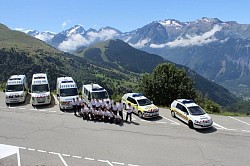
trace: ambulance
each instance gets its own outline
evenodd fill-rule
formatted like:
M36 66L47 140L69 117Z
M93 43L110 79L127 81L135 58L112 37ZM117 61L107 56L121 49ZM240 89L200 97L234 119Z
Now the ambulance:
M82 86L82 95L86 102L87 101L91 99L104 99L104 101L108 99L109 97L108 93L105 88L104 88L97 84L86 84Z
M12 75L7 81L6 85L6 89L4 91L6 96L5 100L6 104L14 103L18 103L25 102L26 97L28 92L28 89L26 77L25 75Z
M76 100L77 96L79 99L78 93L77 86L75 82L72 77L58 77L57 80L57 88L56 86L57 92L57 98L59 102L60 111L61 110L68 109L72 109L73 107L72 102L75 97Z
M45 73L36 73L38 74L33 74L32 80L31 91L32 105L34 106L39 105L43 105L50 104L51 102L51 96L49 84L47 76Z

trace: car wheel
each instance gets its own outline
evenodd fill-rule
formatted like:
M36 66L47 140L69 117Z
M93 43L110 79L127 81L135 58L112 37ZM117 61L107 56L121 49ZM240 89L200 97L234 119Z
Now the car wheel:
M171 115L174 119L176 117L175 114L175 112L173 111L171 111Z
M192 129L194 128L193 123L194 122L190 121L188 123L189 128Z
M138 114L139 118L143 118L142 112L139 111Z

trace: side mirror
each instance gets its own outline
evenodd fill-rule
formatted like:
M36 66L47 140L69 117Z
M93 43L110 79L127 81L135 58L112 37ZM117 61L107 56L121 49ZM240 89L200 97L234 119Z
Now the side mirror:
M4 88L3 92L5 93L6 91Z
M57 97L59 97L59 94L57 94Z
M31 90L29 90L29 93L31 93Z

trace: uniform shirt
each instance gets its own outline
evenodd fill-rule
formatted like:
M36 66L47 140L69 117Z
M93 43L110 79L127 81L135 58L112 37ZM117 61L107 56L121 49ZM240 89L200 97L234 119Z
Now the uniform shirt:
M95 102L96 107L100 107L101 105L100 101L99 100Z
M134 107L130 106L126 109L127 111L127 113L132 113L133 112L133 108Z
M76 100L75 103L78 107L80 105L80 101L78 100Z
M113 107L113 111L117 111L118 109L117 105L114 105Z
M76 105L76 101L73 101L71 102L73 106Z
M91 104L92 106L96 104L96 103L95 99L91 99Z
M84 104L85 102L86 101L82 98L80 101L80 104Z
M110 103L106 103L106 108L109 110L111 108L111 104Z
M117 103L117 107L119 112L123 110L123 106L122 103Z

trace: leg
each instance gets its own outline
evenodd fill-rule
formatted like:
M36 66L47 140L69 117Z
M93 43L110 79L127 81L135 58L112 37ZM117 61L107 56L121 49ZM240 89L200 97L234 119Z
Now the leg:
M130 123L132 120L132 113L128 114L130 115Z

